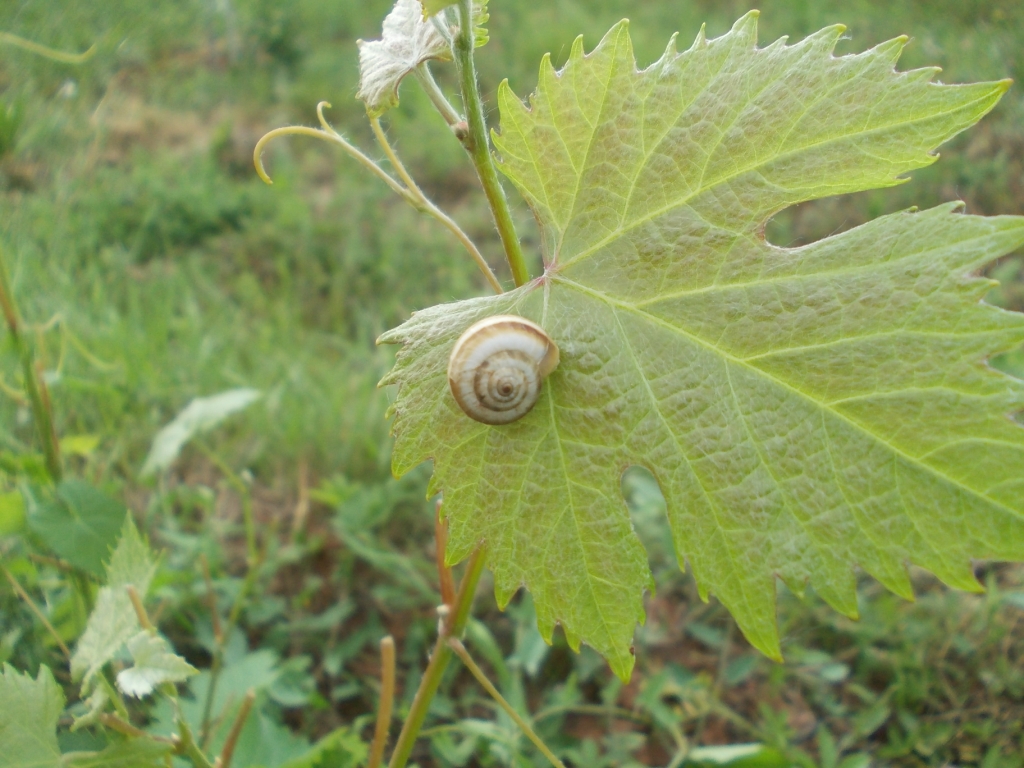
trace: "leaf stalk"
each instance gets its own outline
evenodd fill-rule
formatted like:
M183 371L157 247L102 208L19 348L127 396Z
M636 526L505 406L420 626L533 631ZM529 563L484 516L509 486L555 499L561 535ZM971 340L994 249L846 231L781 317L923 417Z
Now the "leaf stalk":
M435 80L427 62L424 62L413 70L414 75L435 108L441 115L449 126L454 126L463 120L462 118L448 100Z

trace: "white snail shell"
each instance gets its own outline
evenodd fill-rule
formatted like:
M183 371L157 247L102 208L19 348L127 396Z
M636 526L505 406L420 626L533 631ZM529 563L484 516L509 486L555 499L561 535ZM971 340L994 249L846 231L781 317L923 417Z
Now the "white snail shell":
M483 319L466 330L454 345L449 361L448 376L451 390L458 404L466 414L477 421L491 425L507 424L520 418L530 411L539 398L543 381L559 364L559 348L537 324L518 316L498 315Z

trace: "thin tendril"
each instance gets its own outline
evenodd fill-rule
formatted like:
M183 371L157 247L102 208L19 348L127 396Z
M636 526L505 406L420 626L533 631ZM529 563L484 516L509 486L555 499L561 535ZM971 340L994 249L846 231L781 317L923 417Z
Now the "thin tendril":
M387 183L389 187L416 208L431 215L456 236L477 264L496 293L503 293L501 284L471 239L455 222L428 199L412 178L393 150L376 118L369 118L378 142L405 186L397 181L374 161L346 140L328 123L322 110L331 106L327 101L320 101L317 106L317 113L321 128L314 128L303 126L289 126L271 130L258 141L254 149L254 164L259 177L268 184L273 183L263 167L262 154L267 144L274 138L284 135L305 135L337 144L361 164Z
M71 64L80 64L92 57L96 50L95 44L81 54L73 54L57 50L7 32L0 32L0 42L11 45L55 61Z
M411 201L410 193L371 159L335 132L303 126L287 126L271 130L258 141L254 149L254 164L257 172L261 179L268 184L274 184L263 167L262 154L266 145L275 138L286 135L301 135L313 137L339 145L351 156L384 181L398 194Z
M476 263L495 292L501 294L503 290L499 281L476 246L458 224L429 200L415 182L392 148L377 118L370 118L370 123L376 138L382 149L398 175L407 186L408 192L415 198L417 207L433 216L456 236L464 246Z

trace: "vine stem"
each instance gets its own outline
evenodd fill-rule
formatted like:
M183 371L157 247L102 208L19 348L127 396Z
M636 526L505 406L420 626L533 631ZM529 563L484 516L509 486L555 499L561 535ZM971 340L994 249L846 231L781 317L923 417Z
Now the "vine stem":
M530 278L506 196L498 178L489 147L486 124L474 60L474 49L475 43L472 20L472 0L459 0L458 6L460 16L459 31L454 42L454 55L459 74L461 91L464 104L469 132L465 142L488 201L516 286L523 286Z
M88 60L96 51L95 44L81 54L73 54L57 50L7 32L0 32L0 43L11 45L55 61L71 64L81 64Z
M486 556L482 546L474 552L467 566L454 606L449 610L442 611L437 642L393 751L388 768L405 768L444 673L454 653L448 642L449 638L461 635L469 618L476 589L483 572Z
M556 768L565 768L564 764L547 746L540 738L529 724L508 702L500 693L477 664L459 639L451 636L448 640L448 645L460 659L478 682L520 728L529 739L551 763Z
M16 352L21 362L25 389L30 402L34 421L43 450L47 472L54 483L59 483L63 475L59 446L53 422L52 411L45 385L34 363L32 349L22 334L20 315L14 299L2 249L0 249L0 310L3 314Z
M340 135L327 121L323 114L323 108L330 108L329 102L321 101L317 106L317 114L322 128L314 128L303 126L286 126L269 131L259 140L254 148L254 166L261 179L268 184L273 184L263 165L262 155L267 144L275 138L287 135L302 135L320 139L338 145L350 156L383 181L395 192L415 208L432 216L453 233L477 264L496 293L502 293L501 285L473 242L457 223L430 201L412 179L388 142L376 118L369 118L377 139L392 165L406 186L391 176L372 159Z

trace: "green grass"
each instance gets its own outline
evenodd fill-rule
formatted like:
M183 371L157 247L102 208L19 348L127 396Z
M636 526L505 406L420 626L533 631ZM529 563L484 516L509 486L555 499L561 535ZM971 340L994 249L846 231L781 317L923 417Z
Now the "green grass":
M196 554L206 552L224 605L236 589L242 556L237 498L205 453L193 445L158 488L138 476L152 437L192 398L243 385L260 388L266 398L205 439L207 449L250 477L261 530L274 542L238 642L291 660L264 712L308 738L373 710L376 695L374 644L388 630L399 640L403 704L407 707L433 633L432 509L422 498L428 473L390 480L386 393L375 386L392 361L373 339L420 307L485 292L484 283L455 240L330 148L297 138L278 142L266 155L275 186L266 188L251 171L251 148L264 130L291 122L314 124L316 101L329 99L334 123L365 148L372 145L356 92L356 38L376 38L387 2L79 2L28 0L0 5L0 29L67 51L97 46L95 57L75 68L0 46L0 233L24 316L41 327L36 338L56 408L60 435L97 435L97 449L69 460L75 472L123 497L166 555L158 589L163 629L198 666L208 666L210 626ZM640 475L626 481L660 586L637 642L638 668L630 685L621 688L595 654L539 643L528 597L501 614L483 597L467 641L513 703L541 714L537 729L581 765L666 765L677 748L673 731L714 743L760 739L772 742L806 764L853 767L862 752L882 766L1022 766L1024 573L1011 567L984 567L987 596L963 596L915 573L921 598L909 605L864 581L860 623L837 617L813 596L781 596L787 663L773 666L746 646L719 605L703 606L674 561L651 485ZM761 40L799 36L840 21L850 28L839 52L854 52L904 32L913 38L901 66L941 65L943 81L1024 78L1024 7L1014 0L909 2L767 0L762 6ZM962 197L973 213L1024 213L1024 89L1017 85L984 123L946 146L942 160L896 189L807 204L777 216L768 234L778 244L806 242L892 210ZM613 22L629 15L640 65L657 59L673 29L687 45L704 21L715 36L752 5L746 2L491 1L491 42L478 56L486 95L504 78L525 98L545 51L560 65L579 32L590 49ZM410 83L388 131L422 186L465 227L503 277L499 245L464 152ZM420 756L420 765L533 765L525 741L461 671L447 679ZM0 658L24 667L61 663L45 633L5 585L0 585ZM48 565L27 559L23 545L5 561L43 601L61 632L73 637L85 610ZM0 394L0 455L25 457L35 444L27 408ZM991 299L1024 308L1024 272L1018 257L993 270L1006 284ZM0 336L0 375L8 386L16 383L16 364L6 336ZM528 252L537 260L537 236L524 203L514 202ZM1024 375L1024 351L999 363ZM436 67L442 85L452 88L452 72ZM0 493L16 482L0 474Z

